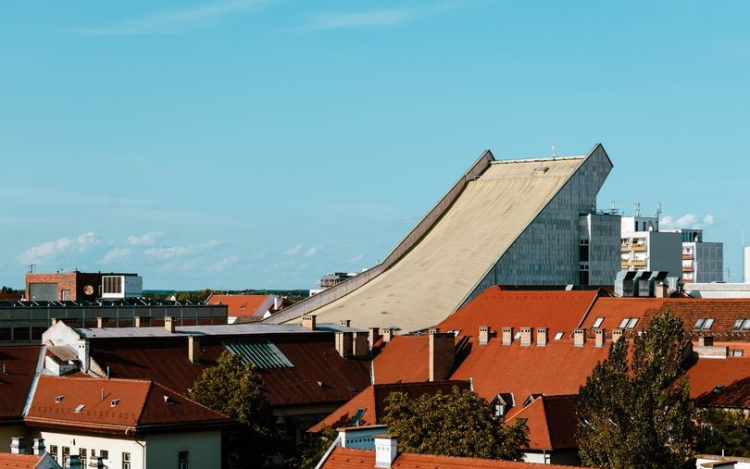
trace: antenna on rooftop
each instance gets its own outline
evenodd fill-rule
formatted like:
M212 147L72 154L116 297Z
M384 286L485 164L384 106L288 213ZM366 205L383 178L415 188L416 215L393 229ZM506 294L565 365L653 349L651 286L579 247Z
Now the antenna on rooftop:
M34 273L35 268L36 264L32 263L33 264L29 264L29 269L28 273Z
M554 141L551 146L552 153L552 157L553 159L556 158L556 144Z
M634 217L640 217L641 215L640 207L640 203L638 202L637 201L634 205Z
M655 213L655 218L657 218L657 223L662 212L662 206L661 202L657 202L657 207Z

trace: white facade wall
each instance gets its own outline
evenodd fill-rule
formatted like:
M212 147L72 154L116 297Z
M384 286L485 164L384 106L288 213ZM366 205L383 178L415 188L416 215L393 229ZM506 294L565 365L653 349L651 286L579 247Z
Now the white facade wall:
M41 430L34 438L44 438L47 452L52 453L52 446L57 446L57 462L64 467L63 458L63 447L70 448L70 455L79 455L81 449L85 449L90 458L93 451L98 458L103 450L108 451L108 459L104 459L104 465L113 468L119 469L123 467L123 453L130 453L131 469L145 469L145 441L124 437L117 437L113 435L88 435L77 433L66 433L54 431Z
M469 296L466 301L470 300L488 287L499 284L516 285L562 285L579 283L579 215L592 213L595 209L597 193L612 168L611 162L601 147L590 156L507 250L500 257L494 266ZM601 275L591 271L596 276Z

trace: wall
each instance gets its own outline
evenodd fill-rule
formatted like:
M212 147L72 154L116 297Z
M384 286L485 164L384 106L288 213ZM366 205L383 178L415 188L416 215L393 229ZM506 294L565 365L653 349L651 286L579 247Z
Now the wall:
M620 258L621 228L620 216L616 215L591 214L587 216L589 233L589 285L612 285L620 268Z
M77 274L75 272L71 273L56 274L30 273L26 274L26 299L40 301L60 301L62 298L62 290L68 290L70 294L70 300L74 300L76 295L76 280ZM32 284L57 284L57 292L55 298L30 298Z
M93 450L97 457L102 449L109 452L109 458L103 463L111 468L122 468L122 453L126 452L130 453L131 461L131 469L145 469L144 463L144 454L143 441L137 442L130 438L106 435L88 435L76 432L64 433L42 430L34 433L27 441L31 441L35 438L41 437L45 439L45 445L49 453L52 445L58 445L58 463L62 465L62 449L65 445L70 448L70 455L78 455L81 448L85 448L90 456Z
M723 243L719 242L704 242L702 243L695 243L694 251L695 255L694 259L696 272L696 277L694 281L697 283L706 283L723 281Z
M10 453L11 437L24 437L27 447L27 451L31 453L33 441L26 436L26 429L23 424L12 424L8 425L0 425L0 453Z
M649 262L645 270L658 271L667 271L669 277L682 277L682 235L679 233L667 232L648 232L647 237Z
M150 435L146 437L147 447L147 467L152 468L178 468L178 451L189 451L189 468L221 468L221 434L219 430L202 432L176 433L161 435Z

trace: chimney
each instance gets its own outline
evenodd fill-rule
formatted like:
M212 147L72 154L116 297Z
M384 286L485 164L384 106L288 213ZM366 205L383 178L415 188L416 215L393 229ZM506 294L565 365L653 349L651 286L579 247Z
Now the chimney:
M349 358L352 354L352 333L348 332L335 332L335 345L336 351L344 358Z
M97 317L97 328L103 328L103 318L101 317Z
M623 329L613 329L612 332L612 342L615 343L623 337L624 331Z
M134 316L134 327L138 328L142 327L142 323L141 318L140 316Z
M488 344L490 336L490 327L488 326L480 326L479 329L479 343L480 345L484 345Z
M174 318L171 316L165 316L164 319L164 326L166 331L170 333L175 333L175 325Z
M655 285L655 297L658 298L669 298L669 285L665 283L660 283Z
M530 346L532 343L532 328L530 327L523 327L520 329L521 335L521 340L520 345L523 346Z
M303 316L302 321L302 325L303 327L313 331L316 329L316 315L306 315L308 316Z
M714 345L714 337L712 336L700 336L698 340L698 345L702 347L710 347Z
M282 299L281 297L275 296L274 299L274 304L273 309L275 310L279 310L282 304Z
M382 332L383 332L383 336L382 334L384 344L385 343L390 342L394 335L394 329L392 328L384 328Z
M595 329L595 347L599 347L600 348L604 346L605 336L605 329L597 328L599 329Z
M369 334L364 332L355 332L353 336L353 346L352 355L355 357L367 357L369 354L369 339L368 341Z
M71 469L81 469L81 460L79 455L70 455L69 458L69 464L68 468Z
M585 329L577 329L575 330L574 331L574 347L582 347L584 346L586 337L585 336L586 332Z
M45 454L46 450L45 444L43 438L36 438L34 439L33 440L33 454L39 456L41 456Z
M393 463L398 456L397 442L397 438L389 435L374 435L375 451L375 468L391 468Z
M541 347L545 347L547 344L547 328L537 328L537 346Z
M25 446L24 437L11 437L11 454L25 454Z
M191 334L188 338L188 351L189 359L192 364L197 364L201 359L200 338Z
M502 345L511 345L513 340L513 328L511 327L503 327L502 330Z
M348 328L349 326L350 328L351 320L347 319L346 319L344 320L340 320L340 325Z
M90 343L86 340L78 340L77 347L78 345L78 359L81 363L81 371L84 373L88 373L90 364Z
M455 336L451 333L442 333L430 331L429 338L429 381L439 381L447 379L454 365L455 353Z
M57 325L56 324L58 321L58 319L56 318L51 318L51 326Z
M379 328L375 327L371 327L369 328L368 337L368 341L370 349L372 349L380 336L380 333Z

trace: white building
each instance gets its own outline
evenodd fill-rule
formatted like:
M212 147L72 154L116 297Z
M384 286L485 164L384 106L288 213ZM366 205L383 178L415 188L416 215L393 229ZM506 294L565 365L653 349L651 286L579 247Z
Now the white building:
M692 283L706 283L719 282L723 281L723 242L705 242L703 239L703 229L678 229L673 231L681 234L682 238L682 255L683 281L685 284Z
M649 217L635 216L633 217L622 217L621 226L621 270L667 271L669 277L682 277L682 237L680 233L659 231L658 217Z

